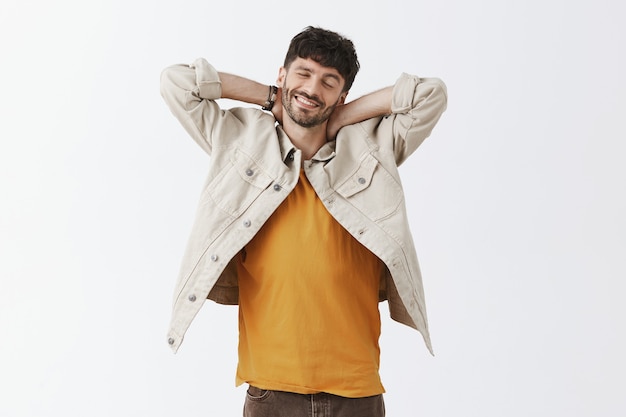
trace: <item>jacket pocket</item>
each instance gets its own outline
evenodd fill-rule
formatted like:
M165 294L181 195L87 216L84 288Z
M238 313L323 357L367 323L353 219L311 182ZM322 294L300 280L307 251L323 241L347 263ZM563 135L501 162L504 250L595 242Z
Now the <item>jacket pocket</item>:
M235 149L230 158L230 162L222 172L211 181L207 188L207 193L214 205L232 216L238 217L247 210L250 206L259 196L272 182L272 178L263 171L256 161L238 149Z
M379 162L376 158L368 154L361 162L357 170L342 183L336 190L341 195L355 207L365 214L369 218L375 221L389 216L396 212L403 200L403 192L401 186L393 177Z

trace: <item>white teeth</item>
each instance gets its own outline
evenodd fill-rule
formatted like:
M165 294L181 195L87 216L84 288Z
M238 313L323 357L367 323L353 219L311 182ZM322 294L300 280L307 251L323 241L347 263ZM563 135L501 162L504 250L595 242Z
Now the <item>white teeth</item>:
M304 104L311 106L315 106L316 104L316 103L309 101L302 97L298 96L297 99Z

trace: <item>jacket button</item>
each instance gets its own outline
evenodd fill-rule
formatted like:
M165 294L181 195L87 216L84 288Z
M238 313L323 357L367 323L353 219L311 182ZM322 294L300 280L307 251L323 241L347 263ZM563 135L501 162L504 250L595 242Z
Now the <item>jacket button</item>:
M173 345L175 342L174 338L170 338L172 337L168 338L167 342L169 345Z
M246 228L251 226L251 222L250 220L246 220L243 222L243 226L246 227Z
M358 181L360 184L364 184L366 183L366 179L362 177L360 177L359 179L358 177Z
M193 294L192 294L188 296L188 300L191 302L195 302L196 300L196 296Z
M217 255L216 254L212 254L214 255L210 255L212 256L210 257L211 261L215 262L219 259Z
M281 186L279 184L275 184L273 187L273 188L275 191L279 191L281 190Z
M251 176L255 173L254 172L252 169L248 168L245 172L247 176Z

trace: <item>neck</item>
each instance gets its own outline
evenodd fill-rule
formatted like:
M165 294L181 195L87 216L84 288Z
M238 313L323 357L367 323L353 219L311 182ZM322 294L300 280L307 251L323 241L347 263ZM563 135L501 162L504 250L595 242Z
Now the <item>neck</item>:
M283 121L283 129L295 147L301 150L304 160L308 160L312 158L315 153L327 142L327 124L326 122L310 128L300 126L288 117L285 118L287 119Z

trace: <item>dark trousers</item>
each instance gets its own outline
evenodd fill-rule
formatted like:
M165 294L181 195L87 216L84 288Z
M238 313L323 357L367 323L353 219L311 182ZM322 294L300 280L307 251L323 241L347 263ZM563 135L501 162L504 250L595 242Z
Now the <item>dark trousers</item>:
M243 417L385 417L383 394L369 397L357 398L348 398L325 393L311 394L300 394L287 392L263 390L249 385L244 406Z

